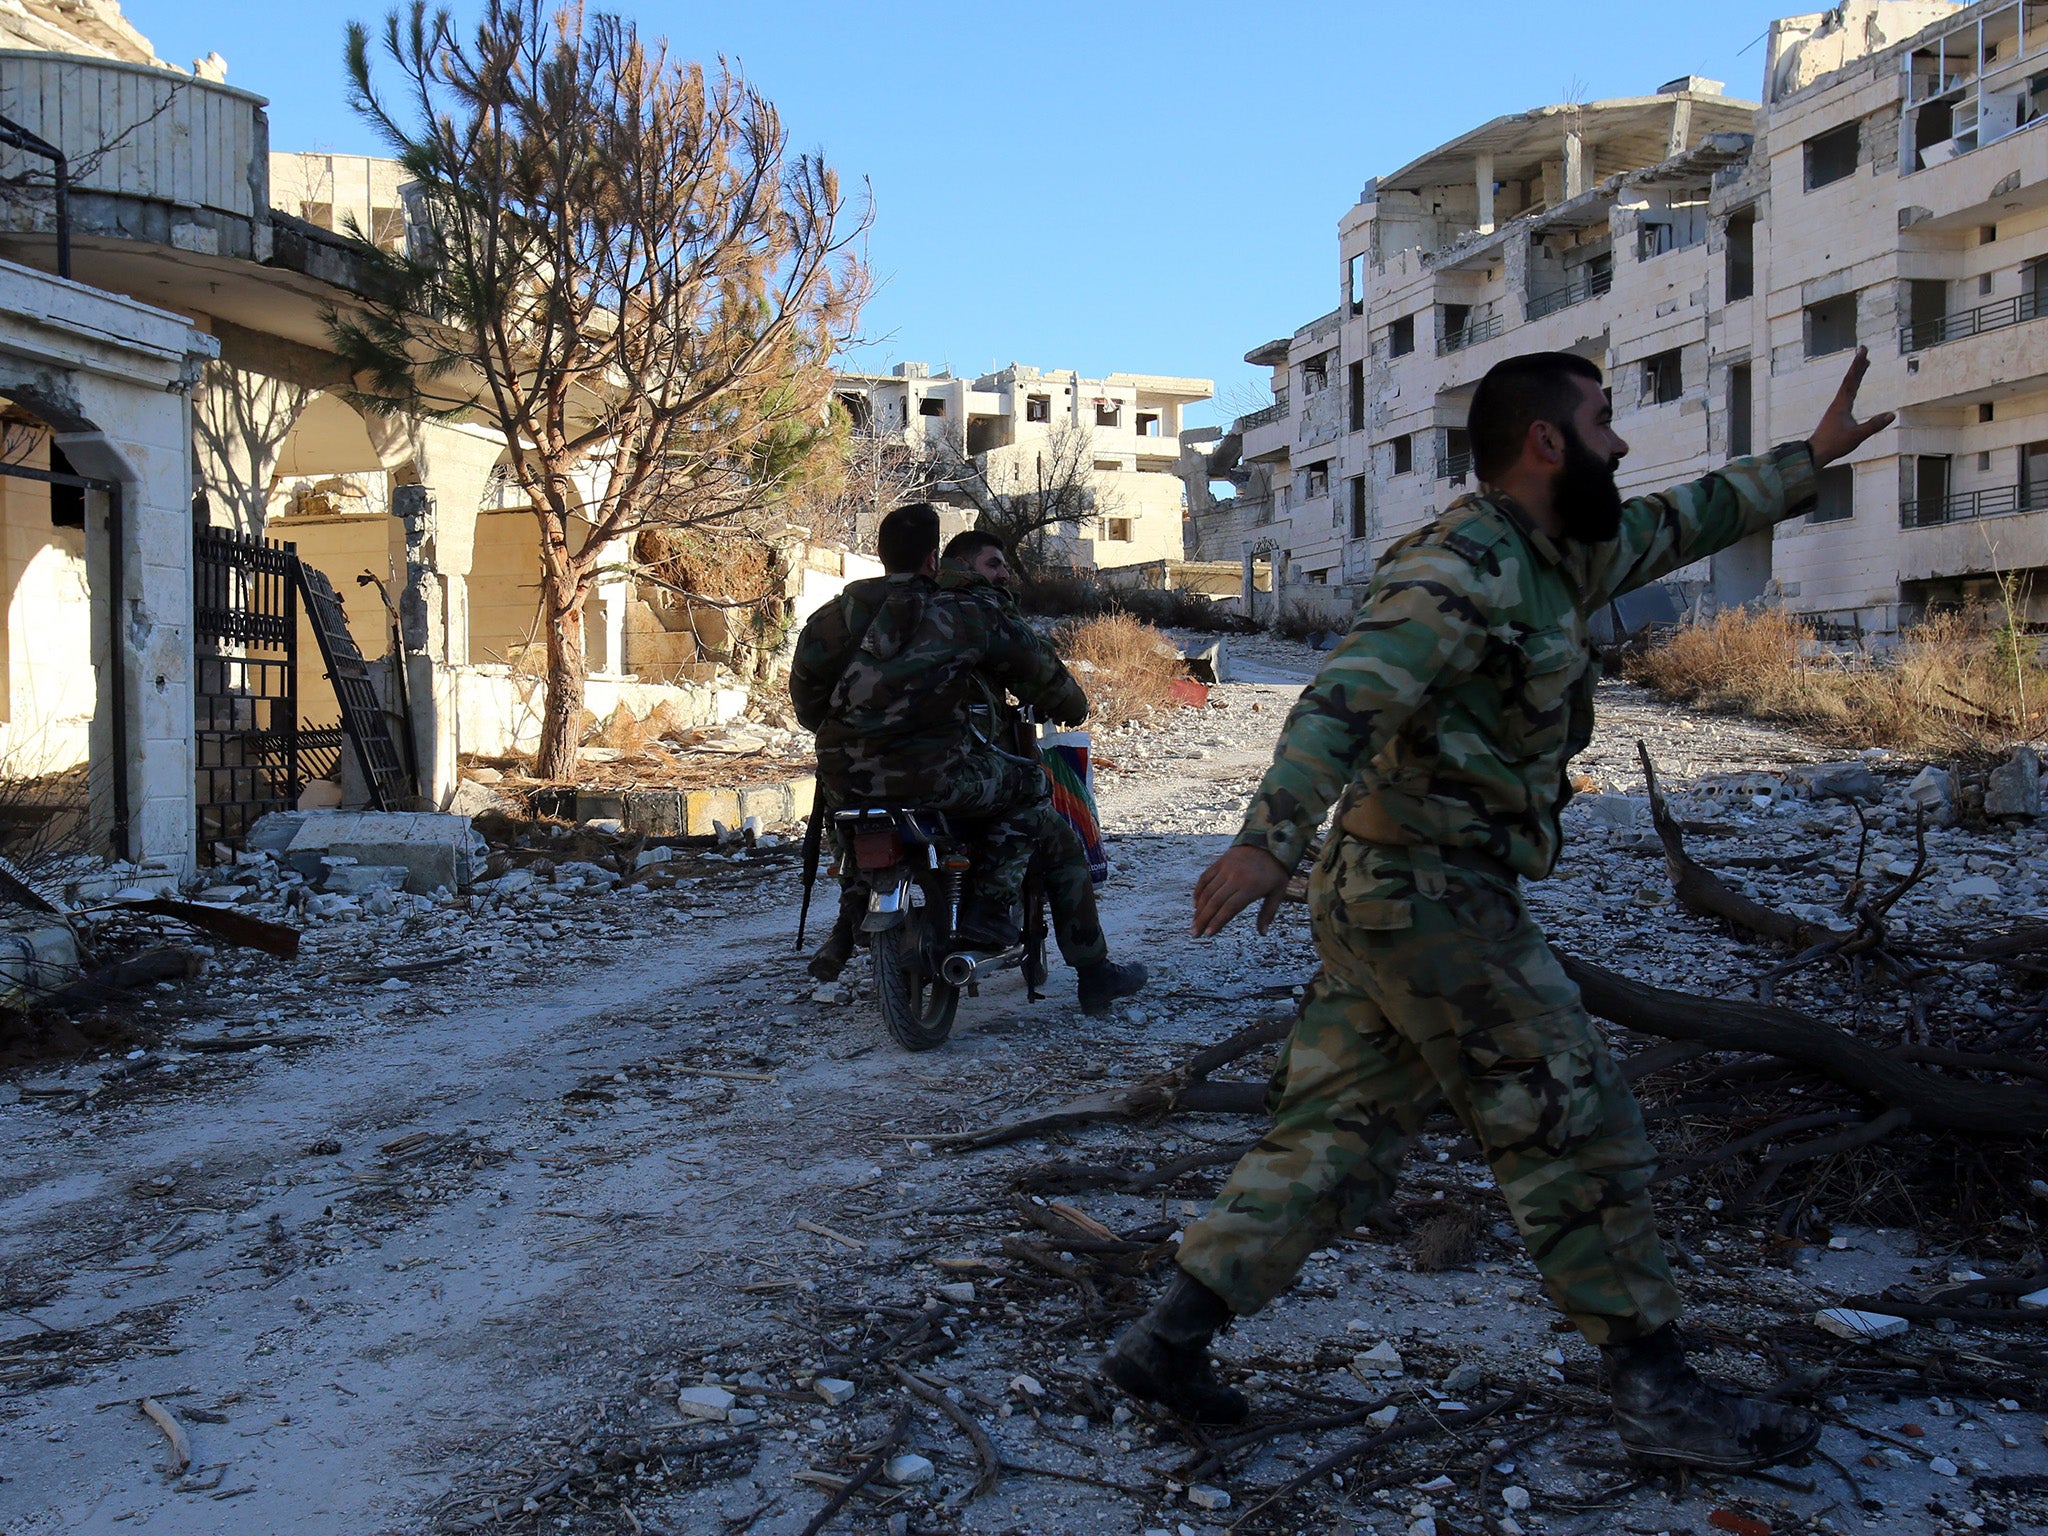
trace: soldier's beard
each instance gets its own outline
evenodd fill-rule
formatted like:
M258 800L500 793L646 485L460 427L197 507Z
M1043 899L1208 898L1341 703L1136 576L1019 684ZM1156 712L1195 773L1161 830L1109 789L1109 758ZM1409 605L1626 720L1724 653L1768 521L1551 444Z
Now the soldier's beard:
M1572 422L1560 423L1566 442L1566 457L1553 483L1553 504L1564 537L1578 542L1597 543L1615 538L1620 528L1622 501L1614 475L1618 460L1604 459L1586 445Z

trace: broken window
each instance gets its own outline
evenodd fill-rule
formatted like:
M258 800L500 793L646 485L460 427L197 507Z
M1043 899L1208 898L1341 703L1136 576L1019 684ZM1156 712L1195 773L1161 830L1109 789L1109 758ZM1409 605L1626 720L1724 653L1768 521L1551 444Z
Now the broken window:
M918 410L921 417L944 417L946 413L944 398L929 396L919 399Z
M1639 224L1636 255L1639 261L1646 261L1675 248L1676 238L1674 225L1667 221L1646 221Z
M1094 414L1095 426L1115 429L1121 425L1121 402L1099 399L1095 401Z
M1362 314L1364 310L1365 258L1363 253L1351 256L1346 265L1347 309L1352 316Z
M1726 227L1725 274L1725 297L1730 302L1751 297L1754 290L1754 214L1746 212L1730 218Z
M1142 437L1159 437L1161 433L1161 415L1156 412L1139 412L1136 416L1136 434Z
M1445 428L1442 459L1439 469L1440 476L1456 483L1462 483L1471 473L1472 458L1468 434L1464 428Z
M372 207L371 212L370 240L381 247L392 247L403 243L406 237L405 219L401 209L394 207Z
M1956 97L1943 97L1929 102L1918 110L1914 120L1915 169L1924 169L1928 163L1927 152L1935 146L1947 143L1954 137L1954 110Z
M1329 467L1327 462L1307 466L1305 496L1310 499L1326 496L1329 491Z
M1414 352L1414 318L1412 314L1395 319L1388 327L1388 356L1399 357Z
M1355 360L1348 365L1347 378L1349 425L1350 431L1362 431L1366 424L1365 373L1363 361Z
M1807 140L1804 145L1806 190L1811 191L1853 175L1857 167L1860 149L1860 123L1852 122Z
M1306 396L1318 395L1329 387L1329 353L1324 353L1303 362L1303 389Z
M1026 399L1026 422L1049 423L1051 418L1051 401L1049 395L1029 395Z
M1121 517L1104 518L1105 540L1112 542L1132 542L1132 519Z
M324 229L332 230L334 226L334 206L328 202L305 201L301 203L301 217L307 222Z
M1350 538L1359 539L1369 538L1370 528L1369 495L1368 479L1362 475L1349 478L1349 508Z
M1413 434L1405 434L1392 439L1393 461L1392 473L1397 476L1413 472Z
M1806 356L1812 358L1854 348L1857 344L1857 294L1850 293L1809 306L1804 311Z
M1816 502L1806 519L1808 523L1817 524L1850 519L1854 511L1853 498L1854 476L1853 467L1846 465L1834 465L1819 471L1816 477Z
M863 433L869 427L871 416L870 402L866 396L858 393L846 393L835 396L835 402L846 416L854 431Z
M1656 354L1644 360L1640 401L1645 405L1670 403L1678 400L1683 392L1681 353L1677 348Z
M1728 377L1728 452L1731 457L1743 457L1753 453L1753 417L1751 368L1748 362L1731 366Z

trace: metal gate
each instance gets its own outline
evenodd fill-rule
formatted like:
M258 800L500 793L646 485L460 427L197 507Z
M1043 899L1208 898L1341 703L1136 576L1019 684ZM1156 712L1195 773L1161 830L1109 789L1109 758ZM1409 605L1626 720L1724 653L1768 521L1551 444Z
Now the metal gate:
M306 782L331 774L340 754L340 727L305 727L300 724L298 698L298 562L294 546L223 528L201 528L195 532L194 575L196 806L200 861L212 862L216 845L239 846L256 819L270 811L293 809Z

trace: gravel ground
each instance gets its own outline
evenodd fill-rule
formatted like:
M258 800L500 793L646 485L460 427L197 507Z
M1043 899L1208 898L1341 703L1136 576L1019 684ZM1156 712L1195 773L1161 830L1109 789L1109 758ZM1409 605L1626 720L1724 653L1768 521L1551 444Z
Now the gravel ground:
M0 1531L544 1531L801 1532L827 1496L816 1478L851 1474L907 1401L893 1361L933 1377L1011 1465L993 1493L961 1505L977 1464L959 1429L920 1400L901 1447L935 1464L930 1479L857 1497L833 1529L1051 1533L1220 1532L1268 1489L1362 1430L1283 1434L1207 1484L1187 1484L1199 1447L1089 1385L1096 1351L1152 1283L1132 1275L1199 1206L1213 1173L1136 1195L1095 1191L1064 1198L1137 1249L1049 1247L1078 1282L1016 1257L1020 1235L1060 1219L1015 1191L1027 1167L1064 1158L1139 1168L1249 1141L1256 1122L1222 1115L1082 1129L961 1154L939 1140L1166 1069L1256 1019L1285 1013L1314 962L1298 907L1262 938L1245 922L1207 943L1186 936L1190 885L1233 828L1313 654L1262 639L1230 642L1245 675L1166 727L1101 740L1100 798L1116 871L1101 894L1114 952L1152 965L1154 985L1103 1021L1079 1016L1063 969L1037 1004L1010 975L965 1002L953 1041L916 1057L886 1043L857 964L851 1005L818 1003L791 947L797 882L790 850L695 864L681 884L651 895L587 894L546 911L554 938L530 942L535 914L412 913L315 925L297 963L225 955L208 977L152 998L172 1037L258 1043L227 1054L171 1046L19 1076L0 1090L8 1156L0 1183ZM2048 1475L2040 1404L1911 1385L1927 1345L1992 1347L1922 1327L1868 1355L1891 1383L1842 1398L1820 1462L1782 1479L1635 1480L1599 1418L1591 1350L1561 1332L1457 1141L1422 1137L1393 1215L1411 1232L1441 1213L1474 1213L1461 1268L1418 1270L1413 1241L1366 1229L1317 1256L1294 1291L1224 1341L1271 1422L1391 1400L1402 1424L1436 1423L1522 1384L1540 1395L1463 1436L1429 1433L1245 1527L1354 1533L1699 1531L1721 1510L1720 1530L2038 1530L2048 1505L1989 1479ZM1726 849L1819 847L1808 873L1755 877L1760 896L1779 903L1832 901L1856 843L1849 811L1807 799L1717 791L1714 775L1792 770L1828 756L1790 733L1686 714L1610 685L1599 740L1579 766L1619 795L1638 789L1638 737L1691 810L1736 824ZM1799 1246L1692 1209L1673 1214L1696 1263L1683 1278L1715 1369L1762 1383L1828 1300L1969 1262L1918 1233L1836 1224L1829 1246ZM1678 912L1623 803L1591 800L1569 813L1573 851L1535 904L1561 943L1641 976L1712 990L1755 973L1757 955ZM2041 835L1937 833L1945 874L1900 908L1913 923L2005 919L2040 907ZM135 1406L147 1394L189 1442L191 1468L166 1476L167 1435ZM400 987L336 972L454 955ZM1878 811L1872 857L1908 857L1911 822ZM1952 895L1967 869L2000 895Z

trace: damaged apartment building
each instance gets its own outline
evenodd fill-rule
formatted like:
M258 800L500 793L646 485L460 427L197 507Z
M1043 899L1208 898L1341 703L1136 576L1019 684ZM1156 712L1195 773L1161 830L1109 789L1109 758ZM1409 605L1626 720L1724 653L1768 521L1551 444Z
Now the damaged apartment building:
M1177 471L1185 412L1214 395L1207 379L1120 373L1088 380L1071 371L1044 371L1017 364L971 379L906 361L887 374L842 373L836 377L835 395L856 429L896 442L931 466L938 481L937 497L961 528L972 523L977 494L1032 494L1061 476L1079 480L1088 511L1051 529L1047 549L1051 563L1083 572L1178 562L1183 558L1186 493Z
M181 873L319 779L337 782L350 803L446 805L460 757L527 750L538 737L542 681L536 654L539 567L535 520L508 483L504 440L461 420L384 418L358 411L330 342L329 316L350 304L366 277L354 231L390 248L409 238L400 167L368 157L272 153L264 98L228 83L218 55L181 70L162 61L111 0L9 0L0 10L0 507L6 521L7 621L1 655L0 783L30 786L43 820L89 826L92 849ZM595 594L589 626L590 706L709 723L736 715L746 696L719 683L717 637L654 609L674 606L621 577ZM59 206L51 172L57 154L67 162L69 194Z
M1899 413L1899 424L1826 473L1813 511L1684 572L1665 592L1664 612L1771 600L1838 638L1882 641L1927 611L1995 596L2002 572L2031 581L2031 620L2047 617L2048 473L2048 173L2048 3L1852 0L1830 12L1779 19L1768 32L1761 104L1733 99L1715 81L1681 77L1648 96L1545 107L1495 118L1372 182L1338 224L1337 308L1246 356L1272 372L1273 404L1237 420L1189 476L1196 557L1271 563L1285 602L1347 612L1380 553L1473 487L1464 423L1476 382L1504 356L1553 348L1581 353L1607 372L1619 432L1632 447L1619 475L1625 493L1651 491L1812 429L1859 343L1873 358L1863 401ZM1210 501L1210 481L1232 481L1238 495Z

